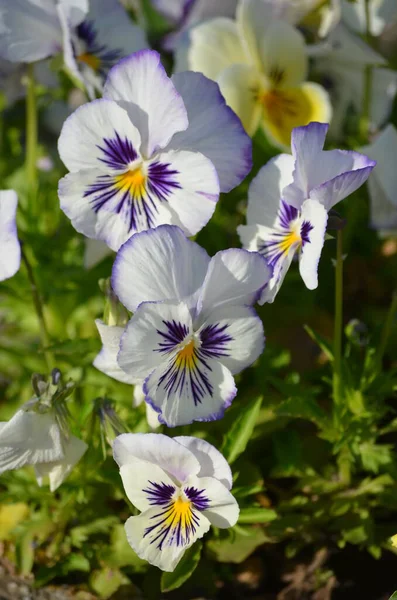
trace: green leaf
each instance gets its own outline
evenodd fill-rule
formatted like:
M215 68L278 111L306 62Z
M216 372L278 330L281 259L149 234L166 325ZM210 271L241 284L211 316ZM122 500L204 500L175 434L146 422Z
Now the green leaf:
M161 592L168 592L178 588L190 578L197 566L200 560L202 548L202 543L198 541L188 549L173 572L163 572L161 579Z
M321 427L327 422L328 418L327 413L318 405L316 401L310 398L297 397L293 398L289 398L275 408L274 413L278 416L285 416L303 419L314 422L317 425Z
M90 578L90 587L98 594L100 598L106 599L111 597L121 586L130 584L129 579L117 569L104 568L104 569L93 571ZM132 600L133 596L129 596Z
M228 433L225 435L222 447L222 452L229 464L231 464L236 460L239 455L243 453L251 437L257 421L262 401L262 397L253 400L243 407L239 416L234 422Z
M328 359L328 360L333 361L333 354L331 346L322 336L317 333L307 325L304 325L304 328L310 337L318 346L324 353Z
M397 591L393 593L389 600L397 600Z
M230 562L235 563L241 563L253 553L256 548L269 539L261 528L257 527L245 527L235 526L228 534L226 538L212 539L207 543L206 547L210 554L219 562L226 563Z
M141 572L147 570L148 566L147 561L141 560L128 543L128 542L123 524L118 524L112 530L110 538L110 546L106 547L106 550L101 554L100 558L107 566L115 568L121 568L127 566L132 567L135 572Z
M273 520L277 518L277 514L274 510L266 508L257 508L244 508L240 510L238 522L248 524L262 523L266 523Z
M107 533L112 526L119 522L118 518L114 516L110 516L108 517L100 518L88 524L75 527L70 531L71 541L73 546L77 547L81 547L86 540L92 535L103 533Z

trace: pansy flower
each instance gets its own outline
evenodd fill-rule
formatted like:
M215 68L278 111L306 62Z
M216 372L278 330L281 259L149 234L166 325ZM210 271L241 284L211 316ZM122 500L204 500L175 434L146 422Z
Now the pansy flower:
M262 323L252 307L269 278L266 262L260 255L237 249L231 249L219 252L211 259L201 247L186 238L180 228L166 225L135 235L122 246L117 255L112 274L112 286L120 301L134 314L121 338L118 364L134 383L143 383L146 401L160 414L160 420L170 427L190 423L195 420L212 420L220 418L237 393L233 375L240 372L254 362L263 350L264 340Z
M132 22L128 14L118 0L90 0L89 11L82 22L76 27L72 28L66 15L62 17L64 55L65 63L73 75L84 84L90 97L93 98L96 90L102 91L103 83L109 71L120 59L149 46L145 33L141 28Z
M71 27L77 26L83 19L88 9L88 0L0 0L0 57L13 62L30 63L59 54L62 48L62 32L60 16L65 15Z
M140 511L140 515L130 517L124 525L128 541L138 556L165 571L173 571L187 549L207 532L211 525L220 528L232 527L238 520L239 508L234 496L229 492L232 487L232 473L226 460L214 447L204 440L185 436L170 438L161 434L120 434L113 443L114 458L120 467L120 473L126 494L131 503Z
M18 469L26 465L34 465L38 484L42 485L44 478L49 477L50 491L55 491L69 474L86 450L87 446L83 441L71 434L65 435L65 428L60 426L54 407L44 406L37 397L22 406L9 421L0 423L0 473L10 470Z
M111 249L116 250L135 233L165 223L175 224L181 227L187 235L194 235L205 225L213 214L220 191L229 191L242 180L251 168L251 142L244 132L239 120L227 106L217 86L198 73L179 73L172 81L167 75L156 52L143 50L119 62L110 72L105 85L104 98L82 106L65 122L59 140L59 151L61 158L71 173L60 181L59 192L61 207L77 230L89 237L104 240Z
M16 221L16 214L18 199L15 190L2 190L0 193L0 281L10 278L19 270L21 258L21 251L20 244L18 239Z
M260 303L273 301L281 285L295 254L299 252L299 270L306 286L310 289L315 289L318 284L317 269L324 241L329 211L339 202L359 188L367 179L376 163L358 152L338 150L323 151L328 124L312 123L307 126L294 129L292 136L292 155L282 154L269 161L260 171L250 186L247 213L247 225L237 228L244 247L252 251L256 251L265 257L272 271L272 276L268 286L264 289Z
M108 325L98 318L95 323L102 341L102 347L100 351L93 361L93 366L100 371L112 378L123 383L129 384L133 384L134 380L126 373L121 369L117 362L117 356L120 349L120 340L125 328L117 325ZM148 404L146 404L146 416L149 426L154 429L160 426L158 418L158 413ZM145 397L141 385L135 385L133 393L133 401L132 403L134 407L141 405Z
M330 122L331 116L331 106L327 92L319 84L307 82L308 62L304 39L301 33L287 22L275 19L272 6L262 0L240 0L237 10L236 22L225 18L213 19L194 28L191 33L191 43L188 54L190 68L200 71L218 82L227 102L240 118L247 132L253 136L260 126L275 146L289 148L291 132L294 127L316 121Z

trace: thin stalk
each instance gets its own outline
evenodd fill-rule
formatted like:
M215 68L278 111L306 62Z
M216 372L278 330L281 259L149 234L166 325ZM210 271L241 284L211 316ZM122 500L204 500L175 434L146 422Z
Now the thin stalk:
M342 230L338 230L336 240L336 254L335 277L335 310L334 333L334 362L333 385L333 394L335 403L339 405L341 398L342 366L342 338L343 316L343 245Z
M363 143L367 143L369 135L371 101L372 93L372 85L373 69L372 65L366 65L364 72L364 82L362 106L362 113L359 124L359 132ZM368 44L371 42L371 23L370 4L370 0L365 0L365 24L366 28L365 37Z
M33 301L39 326L41 344L43 352L47 365L47 369L49 372L54 368L55 364L54 358L51 351L47 349L50 345L50 340L42 306L42 302L36 280L32 267L23 248L22 250L22 259L26 267L28 277L31 289Z
M397 309L397 295L396 291L393 295L392 301L388 312L387 317L382 330L381 338L378 350L378 360L379 368L381 368L382 363L383 359L387 346L388 341L390 337Z
M29 193L33 196L37 190L37 168L36 164L37 156L38 132L36 95L33 64L29 64L27 74L26 116L26 151L25 160L26 174Z

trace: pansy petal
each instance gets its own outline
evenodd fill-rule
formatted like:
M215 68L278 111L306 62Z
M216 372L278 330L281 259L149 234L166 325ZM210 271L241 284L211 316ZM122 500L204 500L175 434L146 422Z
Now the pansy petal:
M265 260L258 254L239 249L228 249L217 253L211 260L200 295L197 305L200 312L200 316L203 322L208 315L219 306L251 304L255 303L262 289L266 284L270 276L270 273Z
M101 350L94 360L93 362L93 366L110 377L118 381L129 384L133 383L130 378L119 366L117 362L117 356L120 349L120 340L124 331L124 327L106 325L102 320L96 318L95 322L103 345Z
M126 111L111 100L99 99L79 107L64 123L58 143L60 157L69 171L74 172L86 169L102 169L105 173L126 168L138 158L141 142L139 131L131 122Z
M145 302L140 304L126 328L121 340L120 350L118 356L118 364L128 375L132 383L139 383L149 375L152 370L164 363L164 355L174 352L184 339L192 333L192 319L188 308L185 303L176 304L161 302L156 303Z
M369 183L375 179L382 187L389 201L397 204L396 194L397 186L397 170L395 167L395 157L397 154L397 130L392 124L388 124L375 140L372 144L360 148L360 152L372 159L377 161L376 169L368 182ZM384 222L385 226L388 223Z
M238 34L236 23L230 19L220 17L196 26L190 33L191 44L188 53L188 57L189 65L191 70L200 72L210 79L217 80L221 73L227 68L236 64L249 64Z
M247 221L248 226L256 224L272 227L277 220L283 189L293 181L294 159L291 155L285 154L280 154L267 162L259 171L257 176L253 179L248 192Z
M161 423L159 419L159 413L153 409L154 408L147 403L146 404L146 419L149 426L152 430L158 429L161 425Z
M280 289L282 284L291 264L296 252L296 250L292 245L288 250L281 255L275 262L271 264L272 268L272 275L270 281L263 290L258 302L261 306L265 303L272 303ZM260 240L257 241L260 245L258 249L261 250L261 246L263 247L267 240L272 239L272 233L265 235L263 233L264 227L260 234Z
M267 30L261 42L260 50L262 65L265 73L272 85L278 88L291 88L296 87L306 80L308 68L308 62L304 37L296 28L283 21L274 21Z
M34 464L57 461L64 457L61 439L61 434L53 413L49 412L40 414L30 410L20 409L2 428L0 434L0 473L7 470L16 469L28 464Z
M173 521L179 524L180 519L175 519L174 512L166 509L160 513L158 508L151 508L138 516L130 517L125 524L126 535L129 543L138 556L164 571L173 572L186 550L198 539L202 537L210 529L210 522L204 515L195 510L191 511L194 516L188 519L194 521L194 532L191 524L189 528L189 534L181 537L177 528L172 526ZM183 527L184 533L187 529Z
M153 230L136 234L120 249L113 267L112 278L112 287L123 304L131 311L135 311L140 303L144 301L158 301L170 299L182 299L195 293L203 283L210 259L205 251L197 244L187 239L179 228L171 226L161 226ZM146 267L150 263L150 270Z
M85 240L84 263L84 267L89 270L98 264L106 257L112 254L111 250L108 247L104 242L100 240L92 239L89 238Z
M264 93L262 97L263 111L262 126L270 140L275 146L284 149L289 149L291 137L294 128L314 122L319 121L327 123L332 119L332 108L328 92L319 84L307 82L295 88L279 89L275 88Z
M212 445L203 439L189 436L178 436L173 439L191 451L200 463L200 471L197 473L197 477L211 477L220 481L226 488L230 490L232 486L232 473L229 464L221 453Z
M261 43L264 37L274 24L274 9L271 4L262 0L240 0L236 12L236 21L240 39L241 40L249 63L254 65L258 69L262 68L260 52ZM236 63L243 61L233 61Z
M142 152L148 158L158 149L165 148L174 134L187 128L188 122L186 110L182 99L172 83L160 61L160 56L157 52L150 50L141 50L122 60L110 70L104 89L104 97L111 98L127 109L132 121L139 130L142 140Z
M171 215L167 222L180 227L187 236L195 235L207 224L215 209L219 196L219 180L214 166L211 161L199 152L177 151L172 150L168 152L157 154L153 162L149 167L148 185L151 186L150 195L153 199L160 201L164 198ZM166 190L167 182L163 180L159 174L161 168L166 168L168 172L172 174L172 183L168 195ZM151 177L150 170L152 166L156 173Z
M252 307L246 306L222 306L209 314L200 332L201 345L200 350L203 355L219 359L226 368L230 370L232 374L237 374L252 364L262 353L264 346L264 335L262 322Z
M13 190L4 190L0 192L0 246L1 250L0 257L0 281L10 278L19 270L21 259L21 251L20 244L18 239L16 223L16 215L18 200L17 193Z
M216 360L202 355L198 349L186 358L182 358L180 353L175 357L154 370L145 381L144 386L147 401L157 410L161 413L161 421L170 427L189 424L196 420L209 421L221 418L237 393L233 377L229 370Z
M299 260L299 268L301 276L307 288L312 290L317 288L318 282L317 270L322 249L324 244L328 215L327 211L324 206L317 202L309 199L302 204L301 214L303 222L302 228L306 225L306 236L302 243L302 247Z
M351 151L334 150L323 154L340 153L344 158L346 163L351 165L348 169L332 179L328 180L311 190L309 195L310 199L320 202L328 212L335 205L358 189L368 178L376 163L364 155ZM324 155L324 164L328 158Z
M196 490L201 488L205 491L205 495L208 500L208 508L205 508L202 513L207 517L212 525L221 528L226 528L234 526L238 520L239 512L239 507L237 502L234 497L222 483L213 477L200 477L195 476L190 478L183 488L187 496L189 488Z
M68 476L74 467L84 454L88 447L86 443L73 435L70 435L69 439L63 443L64 453L64 458L56 462L36 464L35 469L36 477L39 485L41 486L45 477L49 476L50 491L53 492L59 487Z
M221 192L227 192L237 186L248 173L252 166L251 149L252 145L238 118L226 104L217 84L199 73L187 72L173 75L172 80L177 90L181 95L188 113L189 125L187 131L176 134L171 141L169 149L189 150L200 152L210 159L216 169L219 179Z
M147 433L149 434L138 433L134 434L128 433L119 435L114 441L113 446L113 455L115 460L120 467L129 463L131 459L139 459L156 465L165 471L172 477L181 483L187 480L189 476L197 474L200 470L200 464L192 452L166 435L155 433Z
M220 75L218 81L220 89L227 103L240 119L244 128L248 135L253 136L258 128L261 119L262 107L259 98L259 93L261 82L259 71L248 65L235 64L225 69Z
M129 457L128 462L120 467L120 474L127 497L133 505L141 511L147 510L153 506L161 507L170 502L177 488L176 484L164 470L158 465L139 458Z

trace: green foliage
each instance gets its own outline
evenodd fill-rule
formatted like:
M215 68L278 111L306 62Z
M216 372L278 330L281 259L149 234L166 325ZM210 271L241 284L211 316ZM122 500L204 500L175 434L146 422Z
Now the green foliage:
M182 559L173 572L166 572L162 574L161 581L161 592L168 592L178 588L191 576L198 565L200 560L202 548L202 541L197 541L192 547L187 550Z

